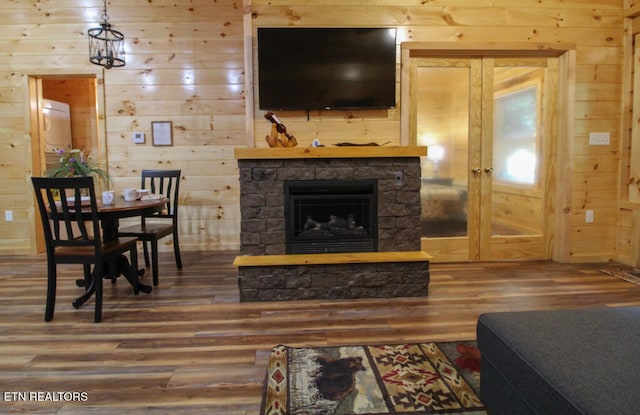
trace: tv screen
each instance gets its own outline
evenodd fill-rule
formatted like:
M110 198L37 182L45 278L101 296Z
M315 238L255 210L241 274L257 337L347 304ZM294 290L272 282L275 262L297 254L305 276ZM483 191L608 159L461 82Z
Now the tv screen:
M396 45L396 28L258 28L257 35L259 90L259 108L263 110L306 110L333 109L382 109L395 107Z

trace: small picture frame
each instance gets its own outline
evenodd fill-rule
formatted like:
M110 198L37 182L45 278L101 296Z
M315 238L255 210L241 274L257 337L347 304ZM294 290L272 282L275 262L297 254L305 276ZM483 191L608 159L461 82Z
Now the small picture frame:
M172 137L172 121L157 121L151 123L152 131L152 142L153 146L173 146Z

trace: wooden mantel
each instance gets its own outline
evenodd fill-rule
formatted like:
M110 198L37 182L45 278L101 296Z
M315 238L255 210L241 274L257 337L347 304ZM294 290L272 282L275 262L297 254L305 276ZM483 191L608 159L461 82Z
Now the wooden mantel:
M398 251L394 252L363 252L341 253L311 254L264 255L252 256L237 256L232 264L237 267L268 266L316 265L323 264L346 264L369 263L421 262L428 262L433 257L425 252L421 251Z
M235 148L235 158L239 160L244 159L285 159L308 158L374 158L397 157L419 157L427 155L427 146L339 146L335 147L304 147L282 148Z

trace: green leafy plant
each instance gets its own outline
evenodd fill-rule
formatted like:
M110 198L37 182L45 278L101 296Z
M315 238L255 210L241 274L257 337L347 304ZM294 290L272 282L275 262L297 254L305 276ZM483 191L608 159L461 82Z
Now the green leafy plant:
M63 177L86 176L92 176L107 186L110 184L110 177L106 171L98 167L97 164L91 155L86 156L83 150L77 149L71 149L67 151L60 149L57 153L60 157L58 166L54 169L46 173L50 177Z

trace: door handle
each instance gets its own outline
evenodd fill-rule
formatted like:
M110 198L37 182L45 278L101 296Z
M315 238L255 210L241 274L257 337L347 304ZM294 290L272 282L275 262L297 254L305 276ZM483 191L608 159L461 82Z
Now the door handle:
M487 167L489 168L484 168L485 173L489 174L493 172L493 168L491 167Z
M476 175L480 173L481 172L481 168L477 167L472 169L472 173L476 174Z

